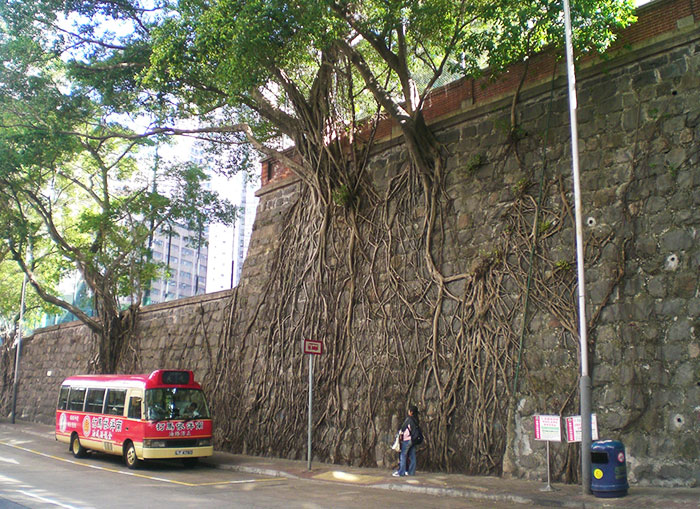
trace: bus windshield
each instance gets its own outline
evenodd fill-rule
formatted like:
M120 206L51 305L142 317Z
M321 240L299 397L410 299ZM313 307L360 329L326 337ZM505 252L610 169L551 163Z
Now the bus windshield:
M147 420L195 419L210 418L208 407L203 392L198 389L168 388L161 388L157 389L146 389L145 394Z

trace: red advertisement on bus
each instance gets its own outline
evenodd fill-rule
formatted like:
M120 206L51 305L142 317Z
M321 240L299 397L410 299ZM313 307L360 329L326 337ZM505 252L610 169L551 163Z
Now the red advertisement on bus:
M199 383L195 382L193 372L183 370L157 370L149 374L141 375L82 375L69 377L62 383L59 393L56 414L56 440L69 444L70 450L75 457L84 457L88 451L96 451L123 456L126 465L130 468L137 468L141 461L152 459L181 459L188 467L195 464L199 458L213 455L212 434L212 422L205 396Z

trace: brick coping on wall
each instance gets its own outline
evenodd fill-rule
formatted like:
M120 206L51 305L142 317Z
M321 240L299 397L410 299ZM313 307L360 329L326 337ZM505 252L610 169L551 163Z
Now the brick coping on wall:
M656 0L638 8L636 12L638 21L620 32L618 39L609 49L603 58L597 55L585 56L577 65L578 79L585 79L663 50L670 46L683 44L695 37L700 29L700 5L696 6L693 0ZM485 77L477 79L463 78L436 89L427 96L424 111L426 122L438 130L448 126L509 105L522 76L523 63L513 65L495 80ZM557 56L550 51L533 56L529 65L528 76L521 90L521 100L541 94L549 88L552 75L556 72L555 87L566 87L566 71L564 62L557 62ZM299 179L292 171L271 158L266 158L261 163L261 187L255 194L259 197L296 183ZM380 152L401 142L400 131L389 118L384 118L376 128L374 153Z

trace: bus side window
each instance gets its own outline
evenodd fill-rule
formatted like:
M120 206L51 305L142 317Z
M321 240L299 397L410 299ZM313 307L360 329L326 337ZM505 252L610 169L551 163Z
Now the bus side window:
M86 390L85 388L77 388L73 387L70 391L68 406L68 409L74 411L84 411L84 402Z
M89 388L87 394L85 409L86 412L95 413L103 413L103 408L105 392L105 389Z
M69 389L71 389L67 386L62 386L60 389L57 406L57 409L62 410L66 410L67 408Z
M126 390L120 389L108 389L106 401L107 400L105 413L113 415L123 415L126 396Z
M131 396L129 400L128 418L137 419L141 420L141 409L142 397Z

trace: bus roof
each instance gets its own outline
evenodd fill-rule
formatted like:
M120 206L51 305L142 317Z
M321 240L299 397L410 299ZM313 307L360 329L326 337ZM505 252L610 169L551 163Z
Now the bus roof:
M62 385L69 385L75 387L94 387L117 388L140 388L179 387L201 389L200 383L195 382L193 372L188 370L156 370L149 374L105 374L77 375L68 377L63 381Z

